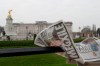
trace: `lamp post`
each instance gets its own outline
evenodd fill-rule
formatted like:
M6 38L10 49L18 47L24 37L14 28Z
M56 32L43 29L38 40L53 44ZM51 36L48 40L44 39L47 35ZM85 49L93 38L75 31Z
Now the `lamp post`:
M81 38L81 27L79 27L79 38Z

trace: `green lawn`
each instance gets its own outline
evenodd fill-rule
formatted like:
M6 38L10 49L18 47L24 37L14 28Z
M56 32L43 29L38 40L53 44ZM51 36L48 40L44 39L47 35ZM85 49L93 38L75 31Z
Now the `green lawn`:
M51 54L52 53L48 54L39 54L35 55L21 56L7 57L0 57L0 66L76 66L76 64L68 64L66 63L66 59L60 56L53 53ZM35 47L34 43L32 42L34 41L28 41L24 40L26 41L0 41L0 49L4 48L2 49L7 48L20 48L31 47ZM77 39L78 41L77 42L81 41Z
M0 66L77 66L74 64L66 64L66 59L58 55L54 54L40 54L36 55L32 55L26 56L21 56L7 57L1 57L0 60Z

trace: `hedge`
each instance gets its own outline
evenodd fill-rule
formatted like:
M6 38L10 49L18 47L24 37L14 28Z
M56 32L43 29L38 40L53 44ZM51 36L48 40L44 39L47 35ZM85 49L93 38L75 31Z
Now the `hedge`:
M34 44L35 43L31 40L21 40L19 41L0 41L0 47L5 47L18 46L33 46Z
M75 38L77 39L73 39L74 43L78 43L84 40L84 38Z
M0 41L0 47L13 47L18 46L16 47L20 46L18 47L24 46L22 47L27 46L31 46L29 47L34 46L35 46L33 40L22 40L18 41ZM82 41L84 39L82 38L76 38L78 39L73 39L74 42L77 43Z

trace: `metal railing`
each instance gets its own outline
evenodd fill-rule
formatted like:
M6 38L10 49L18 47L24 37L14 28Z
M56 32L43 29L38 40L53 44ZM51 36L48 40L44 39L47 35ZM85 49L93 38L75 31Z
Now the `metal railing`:
M26 55L39 54L51 53L60 52L65 52L59 47L36 47L32 48L12 48L4 49L0 49L0 57L4 57L15 56L19 56Z

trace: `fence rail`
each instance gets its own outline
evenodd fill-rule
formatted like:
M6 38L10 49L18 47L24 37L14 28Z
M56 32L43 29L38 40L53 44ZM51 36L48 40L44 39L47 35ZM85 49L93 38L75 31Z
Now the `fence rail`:
M51 53L58 52L65 52L59 47L36 47L32 48L12 48L4 49L0 49L0 57L4 57L15 56L19 56L26 55L39 54Z

